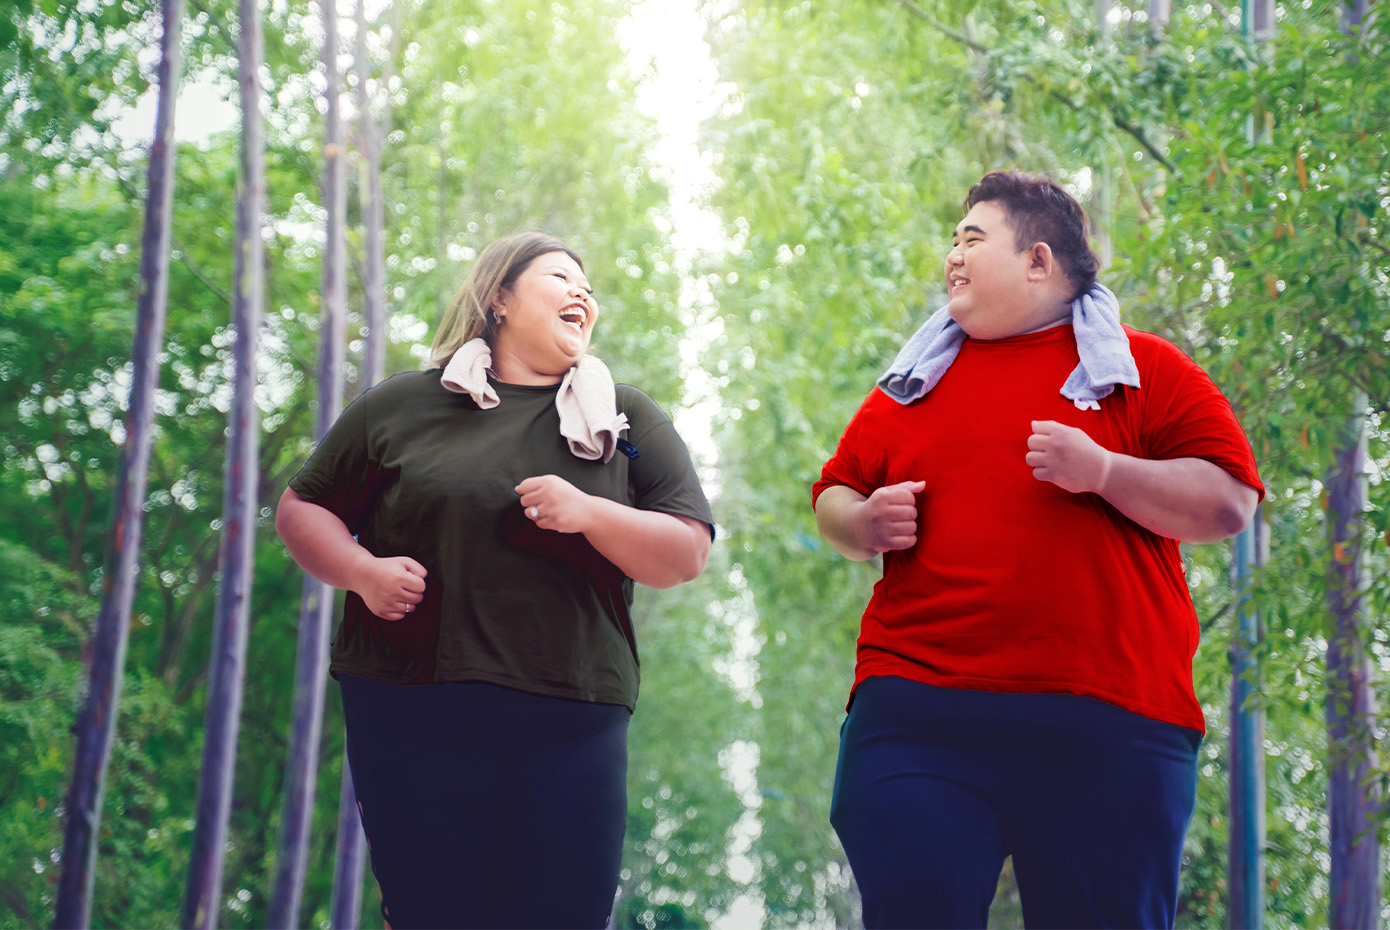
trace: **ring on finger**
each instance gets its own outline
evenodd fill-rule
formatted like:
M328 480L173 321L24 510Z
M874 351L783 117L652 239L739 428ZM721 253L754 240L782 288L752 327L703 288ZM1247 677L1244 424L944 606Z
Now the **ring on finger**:
M537 506L533 506L527 509L528 516L534 520L539 517L539 510Z

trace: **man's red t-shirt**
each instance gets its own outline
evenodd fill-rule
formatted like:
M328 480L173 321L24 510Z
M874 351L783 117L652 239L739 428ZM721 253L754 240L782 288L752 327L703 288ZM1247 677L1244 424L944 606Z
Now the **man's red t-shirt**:
M927 487L918 497L918 542L911 549L884 553L884 572L863 615L855 682L888 674L942 687L1008 692L1067 693L1102 700L1147 717L1204 731L1203 715L1193 690L1191 663L1200 635L1177 543L1141 527L1094 493L1074 494L1035 478L1025 460L1033 420L1052 420L1080 428L1107 450L1147 459L1202 458L1264 494L1249 444L1229 404L1204 371L1172 344L1157 336L1126 328L1142 387L1118 387L1092 411L1079 410L1058 391L1079 360L1071 325L1002 340L965 340L958 356L929 395L903 406L876 388L860 407L813 490L813 501L830 485L844 485L866 495L883 486L922 479Z

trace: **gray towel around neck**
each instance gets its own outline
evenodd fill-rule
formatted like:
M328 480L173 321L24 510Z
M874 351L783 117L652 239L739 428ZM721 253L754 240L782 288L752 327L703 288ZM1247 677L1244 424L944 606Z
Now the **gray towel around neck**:
M1140 381L1126 335L1119 321L1119 306L1115 295L1102 284L1096 283L1091 290L1072 302L1072 323L1081 361L1060 388L1060 393L1082 410L1099 410L1099 401L1110 394L1118 383L1139 389ZM965 333L942 306L908 340L877 384L887 394L901 404L908 404L926 395L938 382L955 359L965 338Z

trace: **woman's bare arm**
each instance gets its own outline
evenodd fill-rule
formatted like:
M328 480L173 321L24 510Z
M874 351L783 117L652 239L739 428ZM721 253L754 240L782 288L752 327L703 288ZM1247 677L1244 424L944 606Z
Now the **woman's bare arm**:
M400 620L422 600L426 585L426 570L420 563L406 556L378 558L361 546L336 514L303 498L287 487L280 500L276 514L276 530L296 563L311 576L333 587L357 593L375 615L388 620Z

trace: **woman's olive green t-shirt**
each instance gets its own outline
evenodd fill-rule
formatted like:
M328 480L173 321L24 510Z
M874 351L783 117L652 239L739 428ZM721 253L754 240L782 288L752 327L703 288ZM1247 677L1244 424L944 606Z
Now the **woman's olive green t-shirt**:
M427 569L425 599L399 622L372 615L360 597L349 591L332 649L331 671L396 684L481 681L553 697L635 706L640 675L631 615L633 583L582 536L541 529L524 516L515 487L527 477L555 474L583 491L641 509L694 518L714 527L709 507L686 448L672 424L651 399L631 385L617 385L617 408L628 417L629 455L619 450L607 464L575 457L561 435L555 401L558 386L520 386L492 381L501 403L488 411L442 386L440 368L393 377L366 392L344 411L289 486L300 496L335 513L368 551L379 557L410 556Z

